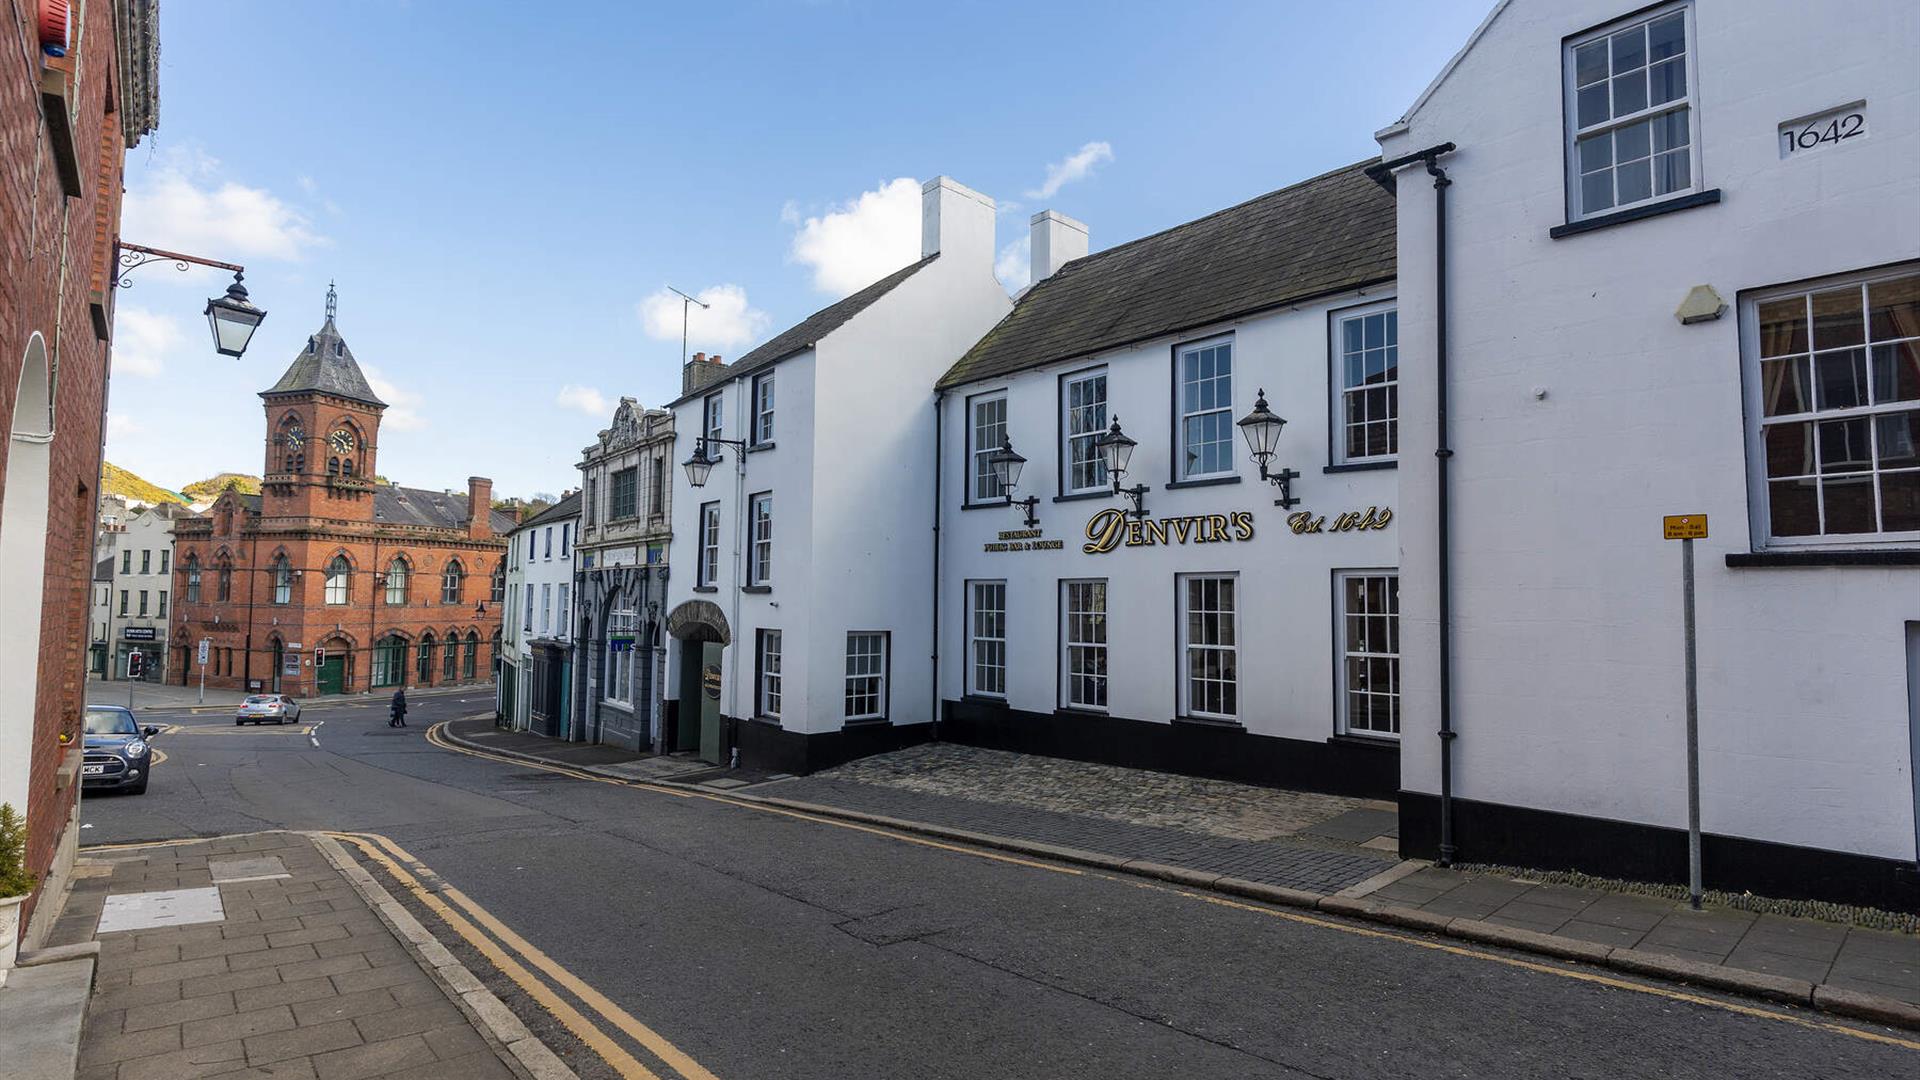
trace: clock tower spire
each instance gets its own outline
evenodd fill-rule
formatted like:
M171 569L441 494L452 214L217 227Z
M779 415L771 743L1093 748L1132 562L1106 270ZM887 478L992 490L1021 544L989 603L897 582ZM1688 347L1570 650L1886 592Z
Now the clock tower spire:
M376 395L336 326L337 292L331 282L326 295L324 323L307 341L279 381L260 394L265 406L266 435L262 514L267 518L318 518L371 521L379 420L387 404Z

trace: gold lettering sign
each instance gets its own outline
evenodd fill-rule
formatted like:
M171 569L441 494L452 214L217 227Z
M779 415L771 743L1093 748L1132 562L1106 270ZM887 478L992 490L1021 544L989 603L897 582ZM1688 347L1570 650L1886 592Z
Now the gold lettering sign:
M1153 519L1132 519L1122 509L1110 508L1096 513L1086 524L1084 552L1088 554L1106 553L1121 547L1159 546L1173 544L1251 541L1255 534L1253 514L1245 511Z
M1394 516L1392 509L1370 506L1364 511L1348 511L1340 513L1330 523L1325 516L1306 511L1295 512L1287 517L1287 524L1292 533L1300 535L1361 531L1385 529L1392 521Z
M1064 547L1063 541L1042 539L1042 530L1035 528L999 531L997 542L988 542L983 545L983 550L989 553L1004 552L1060 550Z

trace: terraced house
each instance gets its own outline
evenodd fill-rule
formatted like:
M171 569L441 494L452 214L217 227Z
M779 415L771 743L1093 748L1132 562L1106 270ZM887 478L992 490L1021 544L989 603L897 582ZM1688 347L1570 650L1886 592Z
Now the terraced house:
M393 687L490 682L500 650L507 531L514 527L511 514L491 508L491 481L473 476L464 492L407 488L376 479L380 417L386 406L373 391L336 326L334 296L329 292L327 318L263 398L266 432L261 495L225 491L207 512L175 523L173 679L198 681L197 643L209 642L207 685L308 696Z

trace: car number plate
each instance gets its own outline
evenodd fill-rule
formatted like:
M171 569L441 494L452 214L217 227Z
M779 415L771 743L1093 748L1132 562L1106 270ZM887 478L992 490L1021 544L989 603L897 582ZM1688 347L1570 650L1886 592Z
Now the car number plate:
M82 771L83 775L100 775L105 773L105 766L102 764L84 764Z

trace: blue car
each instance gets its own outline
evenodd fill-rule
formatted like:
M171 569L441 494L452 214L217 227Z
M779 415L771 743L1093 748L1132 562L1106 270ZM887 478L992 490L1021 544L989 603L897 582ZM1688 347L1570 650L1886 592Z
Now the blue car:
M152 751L148 741L159 732L156 727L140 727L129 710L119 706L89 704L85 711L82 779L83 789L116 789L138 794L145 792L150 780Z

